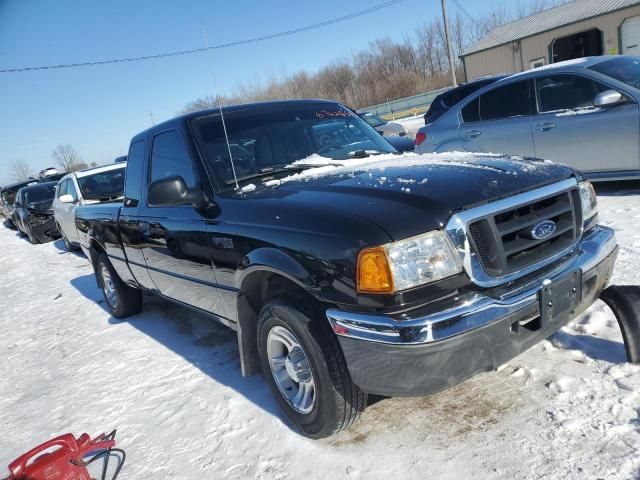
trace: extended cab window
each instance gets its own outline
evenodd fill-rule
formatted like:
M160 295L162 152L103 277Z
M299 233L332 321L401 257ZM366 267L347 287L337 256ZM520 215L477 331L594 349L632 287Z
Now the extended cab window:
M131 144L128 155L128 159L125 177L125 196L124 205L133 207L138 205L140 198L142 178L145 144L142 139Z
M194 173L193 164L180 131L172 130L155 136L153 140L150 175L150 182L172 176L179 176L183 178L187 187L192 189L196 184L196 176Z
M530 115L531 111L530 80L524 80L497 87L483 94L479 98L479 102L480 118L482 121Z
M563 74L565 75L552 75L535 78L536 90L538 98L539 112L548 112L552 111L593 107L595 98L597 94L609 88L588 78L577 75Z

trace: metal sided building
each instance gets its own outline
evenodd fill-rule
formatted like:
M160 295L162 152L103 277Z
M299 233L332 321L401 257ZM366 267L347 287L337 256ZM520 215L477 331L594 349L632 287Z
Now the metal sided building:
M467 81L498 74L519 72L547 64L580 57L596 55L612 55L620 53L632 55L640 55L640 0L575 0L570 2L503 25L493 30L461 55Z

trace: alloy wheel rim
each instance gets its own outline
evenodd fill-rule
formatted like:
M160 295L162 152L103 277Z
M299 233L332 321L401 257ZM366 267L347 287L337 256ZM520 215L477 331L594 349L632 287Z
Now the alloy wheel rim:
M269 332L267 340L267 354L272 375L279 391L291 407L298 413L307 414L314 409L316 398L316 390L314 378L306 352L294 334L284 326L275 326Z
M117 308L117 299L115 287L111 276L106 265L102 264L101 266L101 270L102 288L108 303L112 309Z

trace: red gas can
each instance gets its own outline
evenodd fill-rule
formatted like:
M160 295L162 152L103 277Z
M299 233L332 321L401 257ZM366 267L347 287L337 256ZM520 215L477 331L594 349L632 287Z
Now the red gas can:
M115 430L108 435L102 434L92 440L86 432L77 438L69 433L50 440L34 448L9 464L10 475L7 480L92 480L86 466L100 458L104 459L102 474L103 480L107 472L109 456L117 456L118 463L111 478L115 479L123 465L125 456L122 450L113 448L115 444Z

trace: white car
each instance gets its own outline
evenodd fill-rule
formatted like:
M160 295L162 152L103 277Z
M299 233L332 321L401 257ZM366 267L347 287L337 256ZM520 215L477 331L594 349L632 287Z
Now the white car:
M77 206L89 204L120 200L123 196L126 163L118 163L69 173L60 180L56 188L56 193L53 203L54 216L66 248L71 251L79 249L79 238L75 223L75 211Z

